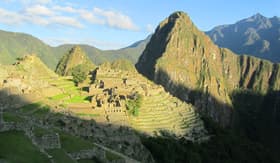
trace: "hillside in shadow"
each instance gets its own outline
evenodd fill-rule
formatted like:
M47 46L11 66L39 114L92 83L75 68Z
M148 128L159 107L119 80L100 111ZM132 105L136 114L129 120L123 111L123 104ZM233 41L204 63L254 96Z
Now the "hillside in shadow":
M237 90L231 94L232 99L234 108L233 129L241 134L248 136L251 140L263 143L272 149L277 153L280 142L280 138L279 140L280 134L280 91L271 91L264 95L255 92L250 90Z
M29 127L34 129L33 132L38 135L46 133L59 133L62 146L60 151L63 151L61 155L67 157L73 153L87 150L96 147L90 145L95 143L111 149L130 158L146 162L153 162L152 156L156 162L279 162L278 159L268 147L267 142L263 142L262 139L252 139L253 134L249 127L256 127L256 134L263 133L267 141L274 140L277 142L277 134L269 129L277 129L279 122L279 100L274 98L279 98L279 92L272 93L263 97L240 91L233 95L236 100L234 107L238 108L233 117L239 117L239 119L234 118L235 125L239 132L231 129L223 129L207 116L203 116L204 124L212 138L208 142L196 143L182 139L173 138L172 133L168 133L163 136L157 137L151 137L143 134L128 127L111 124L98 123L93 120L85 120L73 115L65 109L60 112L54 112L45 105L38 103L32 103L22 96L10 95L6 90L0 90L1 107L5 107L4 114L4 119L10 121L17 122L21 121L29 125ZM251 123L244 124L247 118L254 118L240 113L252 111L248 109L244 111L243 107L246 103L242 100L239 104L240 99L247 101L247 98L251 99L251 102L256 101L255 97L264 99L257 112L261 115L260 122L267 122L259 127L254 125L254 121L250 121ZM191 94L188 102L197 106L197 100L202 97L207 98L212 97L202 91L188 90ZM103 157L93 155L86 159L89 162L104 161ZM2 149L0 152L0 159L4 160L8 159L5 154ZM57 159L56 153L51 150L50 155L54 154L54 160ZM11 145L8 150L12 151L16 146ZM22 155L16 158L23 159L27 156ZM113 156L121 160L122 157L118 155ZM261 128L270 132L261 132ZM271 115L276 117L270 120ZM107 152L106 159L110 158ZM179 89L172 93L178 93ZM217 104L223 105L223 104L216 101ZM254 110L254 102L251 109ZM7 132L1 132L0 134L4 134ZM71 136L71 142L68 141ZM269 109L265 109L266 105ZM185 91L186 88L180 91ZM82 159L77 161L82 162Z
M201 115L207 130L212 137L210 141L206 143L197 144L182 140L177 140L170 138L142 138L144 144L152 153L155 158L158 162L170 162L170 158L174 162L264 162L278 162L280 158L276 158L280 143L279 134L279 117L280 99L279 92L271 91L267 94L263 94L255 93L251 90L239 90L231 93L232 106L218 100L207 91L207 89L191 89L181 84L173 83L168 74L158 69L157 78L160 78L157 83L163 85L166 91L182 100L192 104ZM215 122L226 121L230 122L228 126L221 127L221 124ZM166 155L161 153L166 151ZM166 149L163 151L159 149Z

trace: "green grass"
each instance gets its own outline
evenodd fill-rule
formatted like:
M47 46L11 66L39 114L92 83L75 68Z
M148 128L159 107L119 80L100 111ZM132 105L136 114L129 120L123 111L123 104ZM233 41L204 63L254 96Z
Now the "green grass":
M49 98L52 100L61 100L67 97L69 97L69 95L67 94L59 94L57 95Z
M47 130L42 128L36 127L35 128L33 132L35 136L40 137L44 135L52 133L53 132L49 129Z
M31 114L33 115L31 116L34 116L38 118L44 117L44 116L50 112L50 110L49 106L40 106L42 107L38 108L38 110L37 110Z
M59 163L74 163L76 162L72 160L63 150L64 149L50 149L52 150L47 150L48 154L51 154L49 155L53 156L53 158L54 162Z
M122 159L121 157L108 151L106 151L105 155L108 160L110 161Z
M93 160L87 159L82 159L78 160L78 163L101 163L101 161L92 159Z
M80 113L76 113L77 116L84 116L93 117L97 117L101 115L97 114L92 114Z
M40 103L31 103L33 104L28 104L20 108L20 110L22 113L26 113L34 111L36 109L40 108L42 104Z
M65 100L66 103L88 103L91 101L88 99L91 99L87 96L75 96L69 99Z
M8 162L11 163L41 163L50 162L47 157L43 154L32 144L31 140L26 137L23 132L11 131L7 131L9 132L1 132L0 135L0 158L2 158Z
M17 115L10 113L5 112L3 115L4 121L9 122L24 122L24 119L21 117Z
M94 146L91 142L84 140L78 137L74 136L61 132L60 131L60 136L62 147L66 152L75 152L86 149L92 149Z

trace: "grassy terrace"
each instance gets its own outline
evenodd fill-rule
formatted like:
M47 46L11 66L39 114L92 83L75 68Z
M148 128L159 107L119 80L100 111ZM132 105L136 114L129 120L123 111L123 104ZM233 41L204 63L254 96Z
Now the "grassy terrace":
M7 131L9 132L1 132L0 135L0 159L2 158L6 160L9 160L9 163L30 163L34 162L47 163L49 162L48 158L43 154L34 146L29 138L25 136L23 132L11 131Z
M203 130L203 123L200 123L200 120L194 112L194 111L190 106L185 104L181 102L175 98L167 94L163 94L159 91L148 97L144 97L141 108L139 110L139 117L130 117L132 126L138 130L149 133L154 133L154 131L160 131L162 130L177 134L178 135L183 135L191 131L194 126L198 127Z

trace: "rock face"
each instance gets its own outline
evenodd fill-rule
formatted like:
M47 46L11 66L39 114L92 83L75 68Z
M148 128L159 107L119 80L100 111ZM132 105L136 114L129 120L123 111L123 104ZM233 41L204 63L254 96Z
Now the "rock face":
M85 53L79 46L75 46L68 53L64 55L58 64L56 68L56 73L63 76L71 75L71 71L78 66L82 66L85 72L86 70L87 72L95 67L93 63L90 60Z
M257 14L247 18L239 21L234 24L218 26L207 32L206 33L216 44L222 47L228 48L236 53L241 54L249 54L258 57L262 58L267 59L273 62L280 62L280 45L279 47L280 41L280 18L275 16L276 17L269 18L265 17L260 14Z
M198 30L188 16L182 12L176 12L160 23L146 48L140 58L136 66L139 72L158 83L162 85L170 92L185 101L191 103L200 111L208 115L225 126L229 124L231 120L232 103L230 97L231 92L235 89L241 88L250 89L265 93L269 90L280 90L280 68L279 64L273 64L267 61L247 56L239 56L227 49L217 47L206 34Z

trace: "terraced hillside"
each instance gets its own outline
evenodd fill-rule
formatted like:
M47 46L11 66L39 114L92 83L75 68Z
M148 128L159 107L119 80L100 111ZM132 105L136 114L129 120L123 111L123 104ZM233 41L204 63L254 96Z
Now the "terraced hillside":
M151 135L163 136L166 134L174 135L192 140L204 139L206 134L203 124L198 114L196 114L192 106L185 103L165 92L163 87L156 85L140 75L133 69L128 71L117 69L113 69L108 65L101 65L97 71L95 81L97 84L92 91L93 93L97 92L102 93L98 87L101 80L104 85L104 89L117 88L115 91L117 95L123 95L128 98L125 102L125 109L122 104L121 113L110 112L109 118L113 118L115 122L119 118L120 121L124 120L127 115L129 119L129 125L138 131ZM128 106L129 97L136 94L141 97L141 101L137 109L137 114L131 114ZM105 106L104 110L110 110L110 107ZM114 106L112 109L116 110Z
M49 162L53 160L55 162L62 162L93 161L92 158L105 161L122 160L137 162L136 160L147 162L153 162L152 157L142 144L137 135L132 131L123 126L108 125L94 120L93 116L87 114L79 105L81 104L86 105L90 104L90 100L87 98L88 92L82 91L82 88L76 87L71 77L60 77L50 70L35 56L27 56L14 65L8 66L1 66L0 75L0 138L11 137L3 142L4 138L0 140L0 144L6 147L8 142L12 145L4 151L1 147L0 154L0 160L16 162L20 160L27 162ZM32 154L41 153L36 157L29 157L29 159L25 159L28 155L25 153L20 153L16 150L12 149L17 147L12 143L15 139L20 139L22 138L21 146L26 146L26 151ZM13 150L18 157L12 159L11 154ZM79 108L71 107L76 104ZM49 143L44 143L45 138ZM122 148L118 147L121 143ZM24 138L22 135L28 135ZM94 110L90 107L90 111Z

